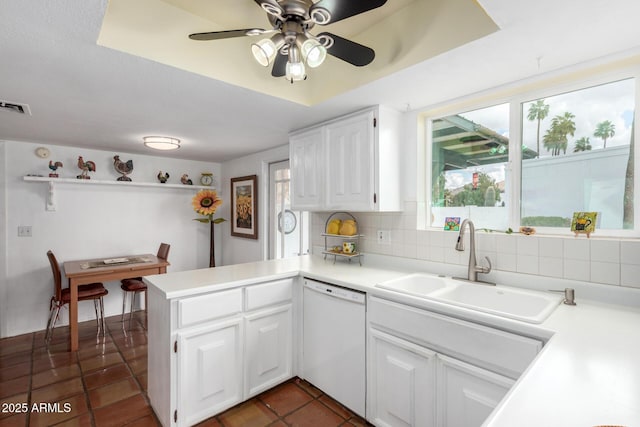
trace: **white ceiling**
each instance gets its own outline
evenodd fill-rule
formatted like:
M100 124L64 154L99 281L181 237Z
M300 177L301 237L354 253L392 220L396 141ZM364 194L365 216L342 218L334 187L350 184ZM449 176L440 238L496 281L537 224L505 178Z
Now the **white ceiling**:
M144 135L168 135L183 139L183 148L165 155L172 157L220 162L287 143L288 132L374 104L385 104L402 110L429 105L618 52L635 51L640 47L640 3L636 0L507 0L478 0L489 17L500 27L499 31L310 106L306 106L102 46L97 45L108 0L86 0L28 1L0 0L0 100L29 104L32 116L0 111L0 139L41 143L45 145L67 145L132 153L155 154L142 146L141 139ZM170 27L172 23L159 23L159 28ZM250 0L224 0L231 3ZM236 16L230 22L236 27Z

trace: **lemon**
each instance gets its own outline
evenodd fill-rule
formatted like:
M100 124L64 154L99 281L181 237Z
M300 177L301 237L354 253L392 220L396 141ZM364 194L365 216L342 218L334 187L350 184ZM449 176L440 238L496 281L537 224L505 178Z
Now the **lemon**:
M350 236L355 235L357 232L357 226L355 221L353 220L344 220L341 225L339 230L339 234L341 235L345 235Z
M338 234L341 226L341 220L335 219L330 221L327 225L326 232L328 234Z

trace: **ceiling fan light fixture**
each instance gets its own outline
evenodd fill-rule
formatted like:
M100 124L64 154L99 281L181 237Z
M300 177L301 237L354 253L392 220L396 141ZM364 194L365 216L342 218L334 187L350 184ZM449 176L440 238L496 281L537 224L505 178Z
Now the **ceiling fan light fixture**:
M301 81L306 79L306 72L304 64L301 62L297 62L293 63L289 61L286 65L286 79L292 83L295 81Z
M288 61L286 65L286 79L292 83L296 81L306 80L306 70L304 64L301 60L300 54L300 50L296 43L291 43L288 47Z
M269 65L273 60L277 52L275 45L271 39L265 38L251 45L252 54L257 62L261 65L265 67Z
M312 68L316 68L322 64L326 58L327 52L326 48L315 39L309 38L303 43L301 48L302 54L305 59L308 66Z
M174 150L180 148L180 140L176 138L160 136L144 136L143 141L145 146L153 149L166 151L169 150Z

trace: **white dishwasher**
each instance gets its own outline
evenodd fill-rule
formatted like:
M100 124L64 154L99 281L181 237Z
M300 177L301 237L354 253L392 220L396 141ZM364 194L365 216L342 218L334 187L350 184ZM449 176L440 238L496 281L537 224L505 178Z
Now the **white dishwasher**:
M362 417L365 416L366 371L365 348L365 293L305 278L303 293L303 374L305 379Z

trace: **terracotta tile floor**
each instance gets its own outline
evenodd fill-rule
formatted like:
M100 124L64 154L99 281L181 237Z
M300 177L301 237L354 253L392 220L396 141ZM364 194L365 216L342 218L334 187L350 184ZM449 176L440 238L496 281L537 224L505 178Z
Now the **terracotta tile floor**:
M107 337L96 339L95 321L81 323L79 327L80 349L77 353L68 353L68 327L57 327L48 350L44 342L44 331L0 339L0 427L22 426L124 426L139 427L160 425L150 406L146 393L147 379L147 337L143 326L145 312L137 312L132 330L125 335L118 315L107 319ZM218 427L302 426L306 427L363 426L370 425L307 382L295 378L227 411L200 423L199 427Z

